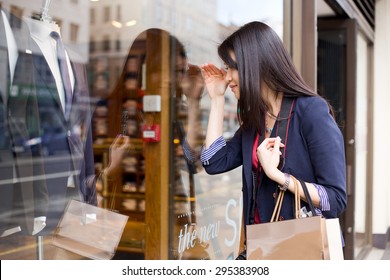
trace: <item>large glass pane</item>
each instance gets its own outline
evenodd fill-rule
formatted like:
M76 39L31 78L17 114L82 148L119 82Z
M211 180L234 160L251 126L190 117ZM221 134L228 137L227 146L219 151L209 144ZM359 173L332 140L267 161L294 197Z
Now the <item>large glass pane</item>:
M1 131L0 146L1 190L0 259L77 259L90 258L81 252L69 251L52 244L52 239L69 202L74 199L125 215L127 219L113 259L143 259L156 257L174 259L228 259L237 257L240 243L242 207L241 168L220 175L206 175L199 161L187 162L183 148L184 144L192 145L194 154L199 154L204 139L210 105L198 67L207 61L222 66L216 51L219 43L242 24L254 20L265 21L283 37L283 0L191 0L175 1L153 0L115 0L43 1L7 0L2 2L3 15L0 22ZM72 108L78 108L66 118L66 91L54 48L50 47L45 40L56 46L48 35L53 28L59 31L66 48L72 90L77 93L73 99ZM120 161L120 171L108 177L101 173L111 163L110 149L118 134L127 134L131 140L131 147ZM238 127L234 93L227 92L224 124L225 138L229 139ZM82 213L85 224L91 225L96 217L91 213ZM148 248L153 241L157 244L153 255ZM163 209L162 213L151 212L155 205ZM156 231L162 239L150 240ZM155 198L157 191L165 196ZM147 103L144 96L153 96ZM7 119L10 111L15 118Z

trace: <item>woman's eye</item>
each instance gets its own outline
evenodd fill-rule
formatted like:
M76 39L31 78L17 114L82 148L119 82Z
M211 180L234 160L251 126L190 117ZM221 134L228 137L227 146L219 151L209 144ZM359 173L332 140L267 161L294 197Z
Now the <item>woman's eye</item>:
M225 65L224 66L224 70L227 71L229 70L229 66Z

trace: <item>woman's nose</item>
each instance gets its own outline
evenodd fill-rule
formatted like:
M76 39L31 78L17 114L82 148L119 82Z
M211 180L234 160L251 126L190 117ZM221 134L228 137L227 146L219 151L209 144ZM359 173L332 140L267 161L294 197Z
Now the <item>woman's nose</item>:
M225 77L226 80L229 84L232 80L232 77L228 72Z

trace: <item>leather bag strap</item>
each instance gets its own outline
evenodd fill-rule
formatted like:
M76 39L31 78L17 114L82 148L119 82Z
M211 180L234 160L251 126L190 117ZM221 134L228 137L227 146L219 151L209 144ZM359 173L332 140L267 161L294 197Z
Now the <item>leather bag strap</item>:
M299 181L301 185L306 198L306 200L309 206L309 210L311 211L313 216L315 216L317 215L315 209L310 195L306 184L303 180L299 179Z

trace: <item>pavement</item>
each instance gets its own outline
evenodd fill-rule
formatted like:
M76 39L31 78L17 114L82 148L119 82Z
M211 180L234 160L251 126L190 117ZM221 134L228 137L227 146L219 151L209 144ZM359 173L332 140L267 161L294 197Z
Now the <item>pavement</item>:
M390 260L390 242L388 242L386 247L384 251L384 253L381 259L382 260Z
M364 259L365 260L390 260L390 242L389 242L386 247L385 249L381 249L373 247L371 248L369 252Z

